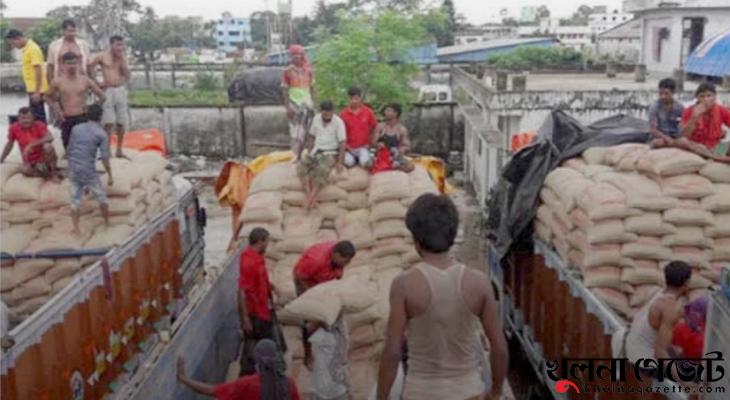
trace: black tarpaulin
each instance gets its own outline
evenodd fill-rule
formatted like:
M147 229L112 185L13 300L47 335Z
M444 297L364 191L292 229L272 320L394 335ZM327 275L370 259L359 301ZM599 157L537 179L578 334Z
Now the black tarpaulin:
M281 81L282 74L285 68L267 67L265 68L258 68L246 69L238 73L234 78L228 88L229 103L248 105L276 105L283 104Z
M512 246L532 234L532 221L535 216L539 194L546 176L564 160L578 156L585 150L591 147L603 147L632 142L646 144L649 140L649 126L646 121L623 115L617 115L596 122L586 127L562 111L553 111L543 124L534 143L518 152L502 170L497 184L491 190L487 204L488 210L487 227L489 239L501 260L509 253Z

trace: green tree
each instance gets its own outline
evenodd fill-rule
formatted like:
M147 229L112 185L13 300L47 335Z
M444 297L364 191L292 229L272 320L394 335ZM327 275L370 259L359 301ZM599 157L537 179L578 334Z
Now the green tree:
M521 47L512 52L494 55L487 60L487 64L498 69L517 70L525 70L547 68L555 69L566 68L574 68L582 65L583 57L581 53L570 48L556 47Z
M272 21L276 18L276 14L271 11L257 11L251 14L250 19L251 33L252 43L254 47L266 48L268 35L268 21Z
M12 48L7 40L4 40L5 35L6 35L10 28L10 25L8 21L3 19L4 20L0 20L0 36L4 42L0 46L0 62L13 62Z
M448 14L442 9L434 8L425 13L414 16L415 19L420 21L420 22L427 32L429 34L435 39L439 47L453 45L454 41L455 25L450 22Z
M165 44L158 19L155 12L151 7L145 8L141 17L137 23L130 26L129 32L131 41L130 45L136 58L144 62L155 61L159 56L159 50L163 49Z
M340 22L341 33L330 37L321 43L314 58L314 63L317 75L317 91L319 99L330 99L340 106L346 105L346 89L351 86L358 86L363 88L365 100L377 109L387 102L398 102L407 105L415 99L415 92L408 84L419 70L406 55L408 50L414 46L430 41L429 36L419 20L393 11L386 11L381 13L354 17L343 17Z
M61 6L49 11L46 16L52 19L60 21L66 19L73 19L79 27L88 33L88 39L98 47L102 47L106 45L104 42L108 34L107 28L104 24L108 13L107 3L102 0L92 0L87 6ZM142 11L142 6L135 0L121 0L122 4L120 17L122 21L122 26L129 26L132 15L139 15Z
M60 36L61 23L57 20L50 20L34 26L27 34L27 36L35 41L43 50L45 55L47 53L48 47L51 42Z

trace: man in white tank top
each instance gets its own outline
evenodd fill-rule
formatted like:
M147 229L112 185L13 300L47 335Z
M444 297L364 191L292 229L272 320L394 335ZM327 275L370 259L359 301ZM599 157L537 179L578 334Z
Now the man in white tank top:
M641 359L648 359L671 358L670 351L673 331L683 314L683 302L682 297L687 293L692 272L691 266L683 261L671 261L664 269L666 284L666 288L656 294L652 298L635 316L626 338L626 356L631 362L635 363Z
M402 399L407 400L463 400L500 398L508 364L508 353L496 302L489 279L484 273L468 268L452 259L449 252L456 236L459 222L456 207L448 197L426 194L417 199L409 209L406 218L406 225L413 236L416 249L422 257L422 262L393 279L390 291L390 311L385 345L380 362L377 391L377 400L387 400L401 360L403 341L408 343L408 365ZM491 369L493 380L491 391L487 393L481 377L480 362L481 352L478 331L480 323L490 342Z

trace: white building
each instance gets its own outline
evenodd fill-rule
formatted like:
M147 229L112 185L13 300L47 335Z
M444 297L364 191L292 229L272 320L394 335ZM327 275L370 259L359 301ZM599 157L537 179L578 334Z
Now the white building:
M505 38L514 38L517 34L517 28L515 27L500 25L493 25L484 25L477 28L461 31L455 33L455 45L463 45L473 43Z
M591 27L587 26L561 26L559 22L559 18L542 19L539 25L531 26L524 26L518 27L517 31L518 37L534 37L538 36L543 37L552 37L559 40L563 44L572 48L578 51L582 51L591 47L592 43Z
M598 55L609 56L613 59L633 64L638 63L641 49L641 33L642 23L640 19L633 19L601 33L596 36L595 50Z
M649 72L665 74L670 74L676 69L683 67L684 61L693 50L707 38L720 33L730 27L730 2L726 0L687 0L686 6L664 6L636 11L636 16L641 22L641 41L640 63L646 65ZM698 7L690 6L695 4L703 5Z
M225 12L217 22L215 30L213 35L216 40L218 50L224 52L231 52L244 47L246 43L251 43L251 30L249 18L241 18L233 17L231 13Z
M612 13L591 14L589 17L589 21L588 25L591 29L592 35L598 35L633 19L633 14L627 13L619 13L617 9Z

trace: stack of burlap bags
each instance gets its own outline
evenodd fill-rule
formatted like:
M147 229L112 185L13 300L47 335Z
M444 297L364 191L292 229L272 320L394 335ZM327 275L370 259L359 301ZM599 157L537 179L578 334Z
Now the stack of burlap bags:
M342 314L349 330L350 346L349 357L354 399L365 399L375 383L378 358L382 349L388 312L388 299L390 284L395 276L419 260L405 225L406 208L422 193L439 193L428 173L420 167L410 174L393 171L372 175L360 168L347 169L340 173L333 171L329 183L320 193L317 204L312 211L305 211L305 195L294 164L285 162L271 165L258 174L251 184L242 215L244 225L241 236L245 238L252 229L259 225L273 233L267 256L267 264L271 279L278 291L277 302L278 312L289 347L288 358L291 371L297 378L301 392L308 393L309 373L302 365L303 353L299 323L303 320L315 320L329 324ZM293 281L293 270L303 251L314 243L349 239L355 246L358 253L345 270L343 280L320 285L296 299Z
M585 285L620 314L630 318L664 285L663 267L671 260L685 261L694 267L689 296L693 298L707 293L707 288L719 281L720 268L730 263L729 237L730 227L730 165L710 162L694 154L678 149L651 149L645 144L625 144L617 146L587 149L581 157L569 160L549 174L541 192L535 227L537 235L544 241L552 244L567 264L581 271Z
M109 199L110 223L108 229L104 224L98 204L89 193L84 195L80 208L80 235L71 235L70 183L68 179L58 182L26 177L19 173L21 164L7 163L0 165L0 221L2 225L2 251L11 254L57 251L73 251L111 247L124 241L149 220L174 203L175 197L171 173L165 170L167 161L157 153L145 152L126 151L130 159L111 159L114 185L108 186L108 178L105 173L101 179ZM14 261L3 261L0 273L0 296L9 308L12 322L20 322L35 311L73 280L77 273L97 261L98 257L20 259ZM97 170L104 171L99 164Z

